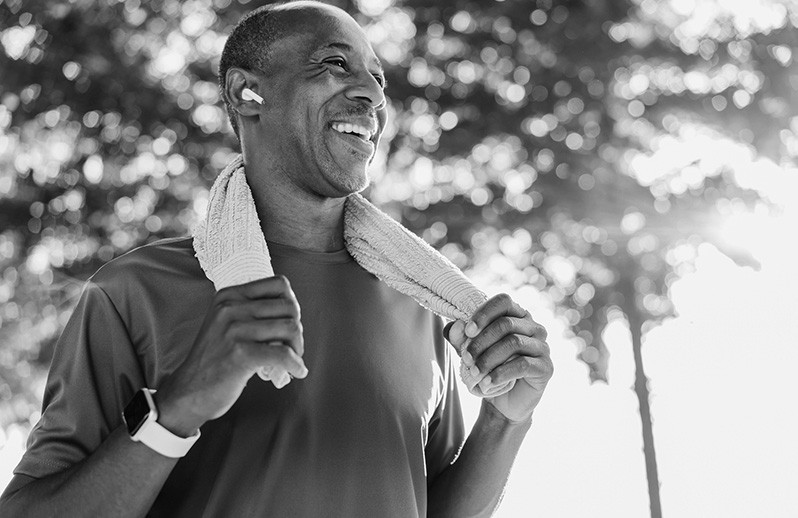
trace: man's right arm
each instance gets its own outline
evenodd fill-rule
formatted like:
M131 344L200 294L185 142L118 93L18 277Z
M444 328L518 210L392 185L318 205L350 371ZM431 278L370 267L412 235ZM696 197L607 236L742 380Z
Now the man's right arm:
M305 378L307 370L302 360L303 346L299 307L285 277L274 277L226 289L217 293L187 358L158 388L155 398L159 413L158 422L176 435L187 437L194 434L201 425L226 413L239 397L250 377L263 367L281 367L297 378ZM65 471L38 479L16 475L0 499L0 516L144 516L150 508L178 459L163 456L141 443L132 441L123 425L112 432L92 454Z
M30 516L145 516L178 459L163 456L141 443L132 441L125 427L121 426L110 435L95 452L78 464L62 472L40 479L17 475L12 480L0 500L0 515L17 517Z

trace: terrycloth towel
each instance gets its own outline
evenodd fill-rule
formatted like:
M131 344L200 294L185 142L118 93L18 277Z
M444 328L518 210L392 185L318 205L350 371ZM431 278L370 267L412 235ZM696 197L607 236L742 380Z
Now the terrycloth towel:
M346 199L344 219L344 240L350 255L365 269L393 288L411 297L424 307L447 319L467 321L486 300L486 296L469 281L456 266L421 239L374 206L359 194L352 194ZM274 275L268 249L252 195L246 180L242 158L239 154L220 174L211 189L207 217L195 228L193 242L196 255L206 275L214 284L217 290ZM459 373L470 392L482 397L500 395L510 390L515 382L483 392L462 362ZM290 376L283 369L274 369L258 374L264 379L270 379L279 389L290 381Z

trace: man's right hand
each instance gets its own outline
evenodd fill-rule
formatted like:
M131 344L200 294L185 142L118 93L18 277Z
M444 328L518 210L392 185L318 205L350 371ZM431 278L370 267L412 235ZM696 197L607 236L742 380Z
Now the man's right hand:
M175 434L186 437L194 434L201 425L226 413L239 397L249 379L263 367L282 368L295 378L306 378L308 371L301 357L304 351L299 305L287 279L281 275L223 289L217 293L188 356L180 366L163 381L155 396L159 412L158 422Z

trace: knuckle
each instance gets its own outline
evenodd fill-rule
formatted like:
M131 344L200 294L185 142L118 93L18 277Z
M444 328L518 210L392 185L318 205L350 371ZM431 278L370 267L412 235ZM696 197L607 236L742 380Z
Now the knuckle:
M541 340L545 340L548 336L547 330L542 325L538 324L537 324L535 328L534 334L537 336L541 337Z
M508 316L503 316L498 319L497 325L501 333L506 335L513 331L514 327L513 321Z
M289 280L286 276L282 275L276 275L275 278L278 283L285 289L290 289L291 285Z
M553 375L554 371L554 365L552 361L549 357L544 357L539 362L540 367L539 368L545 377L549 378Z
M504 305L511 305L514 303L512 299L509 294L505 293L501 293L496 296L496 300L499 304Z
M508 348L512 350L517 350L522 348L524 344L522 339L519 335L515 334L508 335L507 342Z
M215 306L217 312L223 315L229 314L232 307L232 301L222 298L224 299L217 300Z
M235 291L236 287L234 286L228 286L221 289L216 293L215 298L217 302L225 300Z
M233 301L224 301L217 306L215 310L215 319L229 326L233 325L237 320L238 309L236 305Z
M292 300L287 300L286 303L289 307L289 311L291 315L295 318L300 318L301 314L301 309L297 302L296 302Z
M290 319L285 319L285 325L289 333L294 334L301 333L302 329L301 325L298 320L293 318L288 318Z

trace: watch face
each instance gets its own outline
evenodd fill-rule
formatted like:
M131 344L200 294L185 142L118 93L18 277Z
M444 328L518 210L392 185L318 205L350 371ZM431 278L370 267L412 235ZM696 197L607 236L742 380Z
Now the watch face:
M151 409L144 390L138 390L124 410L123 415L128 431L131 436L135 435L146 420L151 410Z

